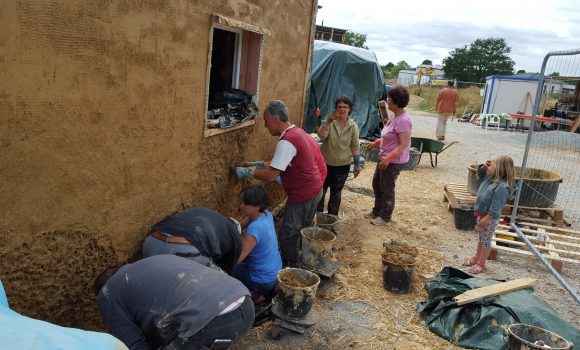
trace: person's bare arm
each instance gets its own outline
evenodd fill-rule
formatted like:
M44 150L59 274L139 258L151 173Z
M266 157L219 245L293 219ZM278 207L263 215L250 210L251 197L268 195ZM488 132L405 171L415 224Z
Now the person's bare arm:
M390 163L392 159L394 159L400 156L404 150L408 148L410 144L411 140L411 132L404 132L397 135L399 140L399 145L388 154L385 158L380 161L379 165L379 169L382 170L386 169Z
M252 250L253 250L257 243L255 237L247 235L243 235L242 240L242 250L240 255L238 259L238 263L242 263Z
M276 178L280 175L281 171L274 168L273 168L268 165L266 165L264 169L256 170L254 172L254 177L259 180L266 182L272 182L276 181Z

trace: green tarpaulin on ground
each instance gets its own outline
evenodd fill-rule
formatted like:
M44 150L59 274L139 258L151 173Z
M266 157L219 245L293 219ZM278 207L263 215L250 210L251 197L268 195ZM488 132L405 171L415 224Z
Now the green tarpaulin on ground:
M418 305L417 311L425 315L425 322L431 331L454 344L467 348L487 349L494 350L507 349L507 344L504 340L504 332L510 324L517 323L529 324L546 329L555 333L575 344L580 344L580 331L561 318L552 307L543 300L535 296L532 289L524 289L498 296L487 303L472 303L459 306L454 306L451 302L453 297L469 290L501 282L502 281L480 279L459 270L446 266L426 287L429 296L429 300Z
M377 103L384 89L383 73L373 51L337 43L314 40L311 75L311 84L303 128L308 132L313 132L321 120L315 116L316 100L321 111L321 119L334 110L334 103L337 98L343 95L348 96L353 100L354 108L351 117L358 125L361 137L368 137L378 125L380 118Z

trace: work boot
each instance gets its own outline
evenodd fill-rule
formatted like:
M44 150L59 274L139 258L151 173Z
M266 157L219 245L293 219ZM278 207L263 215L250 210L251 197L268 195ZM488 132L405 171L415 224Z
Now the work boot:
M369 222L374 225L381 226L387 225L390 221L391 220L387 221L380 217L377 217Z

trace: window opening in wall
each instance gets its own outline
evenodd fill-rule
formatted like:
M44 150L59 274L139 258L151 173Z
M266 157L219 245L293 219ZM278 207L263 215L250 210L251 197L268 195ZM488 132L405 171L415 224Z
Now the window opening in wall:
M257 105L258 89L258 80L263 38L262 34L238 28L231 28L221 25L214 25L211 40L211 66L209 70L208 105L206 127L210 130L210 134L220 133L220 129L229 129L247 124L253 124L253 120L258 116L259 112Z

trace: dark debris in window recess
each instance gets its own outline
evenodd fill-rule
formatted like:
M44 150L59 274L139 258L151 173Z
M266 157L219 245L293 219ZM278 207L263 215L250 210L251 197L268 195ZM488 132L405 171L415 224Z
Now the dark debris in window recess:
M242 90L236 89L232 89L217 93L210 99L206 119L206 124L207 128L228 128L236 126L246 121L256 118L259 114L259 109L255 103L253 96L248 94Z

